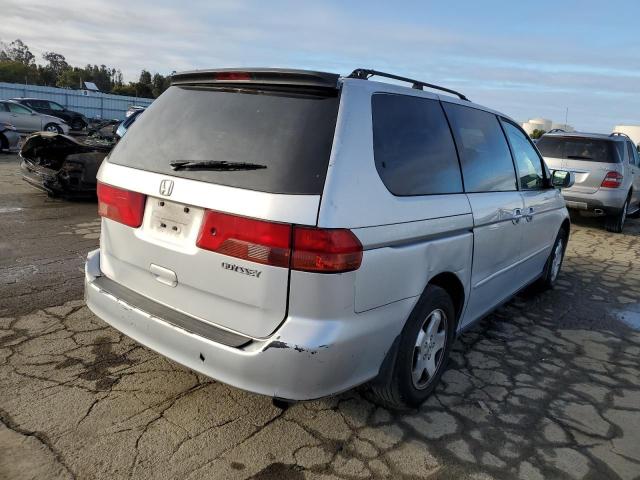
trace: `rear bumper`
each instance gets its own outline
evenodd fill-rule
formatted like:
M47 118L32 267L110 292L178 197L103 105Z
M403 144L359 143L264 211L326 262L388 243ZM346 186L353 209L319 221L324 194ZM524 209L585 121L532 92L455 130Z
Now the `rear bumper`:
M600 210L605 214L613 214L619 212L624 204L629 191L623 188L611 189L600 188L595 192L590 194L571 191L564 191L562 192L567 208L584 211L592 212Z
M85 297L87 305L93 313L124 334L155 351L191 369L234 387L269 396L293 400L309 400L342 392L371 379L377 375L383 360L403 325L402 319L412 309L415 300L408 299L361 314L352 313L341 319L324 319L290 315L275 333L267 339L249 339L248 343L239 347L226 345L179 327L102 289L96 279L101 276L99 254L97 250L89 253L85 269Z

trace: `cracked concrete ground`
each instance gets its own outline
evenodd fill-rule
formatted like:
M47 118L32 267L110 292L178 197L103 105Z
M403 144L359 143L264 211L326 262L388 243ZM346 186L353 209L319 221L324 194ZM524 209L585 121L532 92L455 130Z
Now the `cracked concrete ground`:
M622 236L604 232L600 222L576 218L559 287L542 295L526 291L457 340L453 360L434 396L418 411L390 412L368 401L365 387L334 398L298 404L282 412L269 399L219 384L159 356L106 326L83 306L81 267L85 253L98 243L95 204L54 201L20 182L15 157L0 157L0 373L0 478L17 479L118 479L289 478L293 479L364 478L575 479L640 478L640 333L632 327L640 327L640 220L632 220Z

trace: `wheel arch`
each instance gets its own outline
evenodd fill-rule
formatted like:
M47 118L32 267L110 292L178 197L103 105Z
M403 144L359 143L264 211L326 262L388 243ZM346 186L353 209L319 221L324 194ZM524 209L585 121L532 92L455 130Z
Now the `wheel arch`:
M561 230L562 228L565 232L567 240L569 237L571 227L571 223L569 218L565 218L562 223L561 226Z
M431 285L437 286L445 290L451 298L454 304L456 316L455 320L456 322L456 330L463 311L465 300L465 291L463 283L455 273L449 272L441 272L430 279L425 288Z

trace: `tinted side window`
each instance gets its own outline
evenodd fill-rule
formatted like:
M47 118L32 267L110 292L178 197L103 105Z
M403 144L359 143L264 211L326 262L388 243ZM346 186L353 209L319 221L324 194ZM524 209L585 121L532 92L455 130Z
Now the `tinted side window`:
M7 105L10 111L14 113L23 114L29 114L32 112L26 108L18 104L14 103L8 103Z
M443 111L439 101L409 96L388 94L374 94L372 99L373 143L376 168L383 182L390 192L399 196L458 193L463 191L459 164L453 140Z
M505 131L509 140L516 163L520 185L521 189L540 189L545 187L542 161L527 137L519 128L508 122L502 122Z
M465 188L467 192L509 191L517 190L514 166L505 136L497 118L494 114L473 108L444 102L444 107L452 127L461 161Z
M633 165L637 164L636 163L636 155L635 157L634 152L635 148L631 142L626 142L628 151L629 163Z

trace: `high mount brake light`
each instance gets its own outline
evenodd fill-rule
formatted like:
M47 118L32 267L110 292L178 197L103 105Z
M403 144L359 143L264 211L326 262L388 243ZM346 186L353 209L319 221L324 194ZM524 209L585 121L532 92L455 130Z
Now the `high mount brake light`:
M103 217L110 219L134 228L139 228L142 222L144 211L146 196L143 194L115 187L98 182L97 186L98 206L98 214Z
M362 259L362 245L351 231L344 229L325 229L295 226L242 217L215 211L207 211L196 243L198 247L218 253L245 260L268 265L290 268L294 270L325 273L339 273L358 269Z
M618 172L614 171L609 171L606 175L602 183L601 182L601 187L610 188L617 188L621 186L623 182L623 175Z
M246 72L219 72L214 74L214 79L221 81L247 81L251 80L251 75Z

